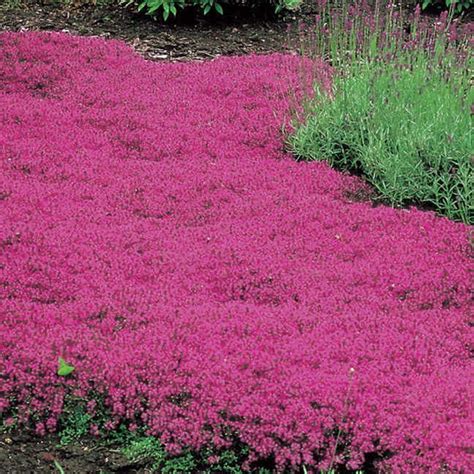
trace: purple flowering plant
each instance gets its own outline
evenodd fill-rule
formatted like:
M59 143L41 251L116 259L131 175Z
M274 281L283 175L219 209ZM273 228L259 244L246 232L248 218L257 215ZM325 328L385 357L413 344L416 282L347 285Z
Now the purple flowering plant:
M472 136L474 92L471 85L472 57L472 23L461 23L453 17L454 10L446 11L434 19L421 16L419 7L410 15L399 5L378 0L374 7L364 0L352 2L343 0L337 8L329 3L315 21L299 29L297 46L303 56L310 59L323 58L334 68L334 78L329 91L311 79L312 71L305 66L301 73L306 97L302 103L298 96L294 102L287 139L290 150L300 159L325 160L337 168L363 175L373 187L380 200L396 206L416 204L469 224L474 224L474 164L472 160Z

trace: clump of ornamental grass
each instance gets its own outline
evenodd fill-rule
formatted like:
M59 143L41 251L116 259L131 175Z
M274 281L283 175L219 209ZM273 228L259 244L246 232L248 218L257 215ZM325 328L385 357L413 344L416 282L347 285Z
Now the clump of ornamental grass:
M326 7L311 26L306 25L299 37L301 54L311 57L323 57L334 69L332 89L328 91L316 86L306 96L304 106L293 114L293 132L288 139L289 146L298 159L327 160L333 167L365 176L378 193L380 199L394 206L415 204L432 209L453 219L473 224L474 172L472 153L472 107L474 96L470 83L472 68L471 45L459 34L457 20L453 20L454 7L440 16L435 22L420 18L419 10L410 16L396 5L376 2L375 8L369 8L365 2L351 3L344 1L336 6Z

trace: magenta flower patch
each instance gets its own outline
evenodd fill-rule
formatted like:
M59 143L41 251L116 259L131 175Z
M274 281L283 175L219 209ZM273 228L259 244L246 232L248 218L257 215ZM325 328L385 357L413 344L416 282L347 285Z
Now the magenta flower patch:
M348 198L364 186L358 179L338 173L323 163L298 163L284 153L279 129L288 105L284 89L298 80L298 60L281 55L222 58L208 63L160 64L146 62L121 43L56 34L5 34L0 34L0 411L8 422L36 423L37 432L54 431L67 390L87 397L90 390L103 393L113 414L109 428L124 420L147 427L174 453L185 447L228 446L230 432L251 449L251 460L274 456L278 467L328 468L331 462L354 469L362 466L366 457L381 459L377 467L398 472L472 471L472 412L470 402L469 250L468 227L426 212L375 207ZM75 369L65 377L58 376L59 356ZM330 71L321 63L315 75L328 86ZM332 460L338 431L337 459Z

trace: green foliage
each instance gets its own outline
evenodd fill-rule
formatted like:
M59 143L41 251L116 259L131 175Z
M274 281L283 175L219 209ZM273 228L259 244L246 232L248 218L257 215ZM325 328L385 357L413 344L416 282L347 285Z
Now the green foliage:
M4 0L4 2L2 6L9 9L12 8L12 9L20 7L22 4L22 0Z
M66 403L60 419L60 426L59 437L61 445L67 445L77 440L89 433L89 428L91 423L92 417L87 413L85 403L76 400L71 398Z
M216 473L227 472L231 474L240 474L244 471L239 467L248 455L248 447L240 445L226 451L220 451L209 447L197 452L186 450L178 455L172 455L167 452L158 438L146 434L146 426L134 431L130 431L125 424L121 424L115 430L109 431L100 428L98 432L101 436L100 441L101 445L117 447L126 458L135 464L147 467L153 472L159 472L165 474L192 473L190 472ZM106 407L103 395L91 391L85 398L68 395L65 400L63 411L59 421L59 427L58 434L61 445L67 445L75 442L86 436L93 425L102 428L110 418L110 410ZM95 409L92 415L87 409L87 401L95 401ZM211 456L215 458L213 463L208 462Z
M53 462L56 469L59 473L60 474L65 474L65 472L61 465L58 461L54 459Z
M193 7L206 15L213 11L221 15L225 13L225 4L232 3L232 0L153 0L119 0L120 4L128 7L132 5L136 5L139 12L143 11L148 15L154 17L161 16L165 22L171 17L176 17L180 11L187 7ZM304 0L268 0L269 4L274 5L275 13L279 13L283 10L297 10ZM267 0L257 1L242 3L251 7L262 5ZM236 0L235 4L241 3Z
M97 432L100 436L97 440L98 444L106 448L113 448L115 452L119 452L133 464L150 472L158 472L162 474L179 474L199 472L205 474L227 473L232 474L244 474L242 466L248 459L250 452L249 447L229 434L228 439L233 442L230 447L224 450L208 446L199 451L184 449L179 455L168 453L158 437L149 435L146 426L142 426L131 432L126 423L122 423L113 430L103 429L104 425L111 420L111 414L105 403L105 396L95 391L90 391L84 398L67 394L60 420L58 433L61 445L67 445L78 441L89 433L91 426L95 426L99 428ZM274 459L270 458L268 462L268 467L255 467L250 470L258 474L269 474L274 471ZM90 402L94 402L95 408L90 413L87 408ZM302 465L303 473L308 471ZM58 471L60 466L55 466ZM362 474L359 470L356 474Z
M208 474L225 472L229 474L240 474L243 472L240 466L241 461L237 452L230 450L224 451L215 456L215 462L211 465L207 459L213 455L213 451L209 448L199 452L193 452L187 451L177 456L170 456L165 450L157 438L137 433L131 433L129 431L127 436L122 436L121 442L122 446L122 452L131 462L147 466L153 471L159 472L163 474L172 474L198 472L202 472Z
M275 7L275 13L279 13L283 10L295 11L299 9L299 8L303 2L303 0L278 0Z
M76 441L89 433L91 427L94 426L100 431L111 418L110 409L106 407L104 395L95 391L90 391L87 397L80 397L69 394L65 396L63 408L58 425L58 433L61 445L66 445ZM87 405L88 401L94 401L95 407L93 411L88 410ZM119 436L123 436L122 431L118 430Z
M474 5L474 0L423 0L420 2L423 9L430 7L438 7L446 9L453 8L456 13L460 13L467 10L471 9Z
M326 159L332 165L340 169L361 172L386 200L393 205L402 205L409 202L432 204L435 209L453 219L474 223L472 208L474 201L474 171L470 157L472 150L472 122L466 101L437 73L418 63L413 70L367 64L348 78L336 78L334 85L335 94L333 99L322 93L318 98L318 109L305 125L299 129L290 141L297 156L313 159ZM471 103L474 98L472 91L467 102Z
M239 457L235 451L228 450L221 453L218 457L218 461L206 470L206 473L220 473L224 472L230 474L239 474L244 473L240 467Z
M380 50L376 31L357 51L350 48L352 31L334 40L330 32L326 39L328 44L323 47L338 71L334 79L331 95L316 88L314 97L306 104L308 115L297 123L295 133L287 139L290 147L296 157L313 160L326 160L336 168L362 174L376 189L381 199L393 205L417 204L427 206L450 218L474 224L474 164L472 160L472 121L471 106L474 101L474 92L470 85L469 70L472 70L472 59L459 57L457 49L448 45L445 34L440 33L431 51L426 50L421 42L416 48L406 50L390 42Z
M61 357L59 357L58 362L59 368L58 366L57 374L60 376L65 377L71 374L75 369L75 367L69 364Z
M178 11L184 9L186 6L191 5L201 10L204 15L206 15L212 10L213 10L222 15L224 12L222 5L215 0L192 0L188 1L184 0L141 0L138 6L138 11L145 11L148 15L155 16L161 13L162 16L165 21L171 16L177 17ZM135 3L135 0L120 0L121 5L129 6Z
M176 456L169 455L165 450L157 438L152 436L146 436L142 430L135 433L128 432L120 434L117 440L122 447L121 450L125 457L134 463L149 467L152 471L164 474L175 474L182 473L201 472L205 474L220 473L224 472L230 474L242 474L243 472L240 466L248 454L248 449L244 447L222 451L216 451L211 448L206 448L199 452L185 451L181 454ZM260 469L257 473L264 474L264 470ZM215 458L212 463L208 462L211 457Z
M143 465L150 465L153 471L161 468L166 458L166 452L157 438L149 436L148 437L136 435L134 436L130 436L122 450L122 452L126 458L135 463L139 463Z

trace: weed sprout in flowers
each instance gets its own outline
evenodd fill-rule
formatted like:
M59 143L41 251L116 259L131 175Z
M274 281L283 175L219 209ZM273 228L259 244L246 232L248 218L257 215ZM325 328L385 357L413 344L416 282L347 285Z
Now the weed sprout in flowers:
M324 162L299 163L283 151L280 129L290 103L283 87L298 87L300 58L282 55L223 58L203 63L162 64L146 62L120 42L50 33L2 33L0 55L0 409L4 425L33 429L40 435L62 429L63 436L75 436L66 413L74 413L81 430L100 436L122 429L143 430L160 441L135 444L134 455L163 450L170 454L206 452L211 463L239 452L239 469L257 471L263 464L276 471L369 468L399 472L470 471L470 321L470 261L469 226L428 212L379 206L355 197L371 194L367 184L360 178L338 172ZM332 69L320 61L315 72L321 88L330 89ZM70 407L81 402L81 412Z

